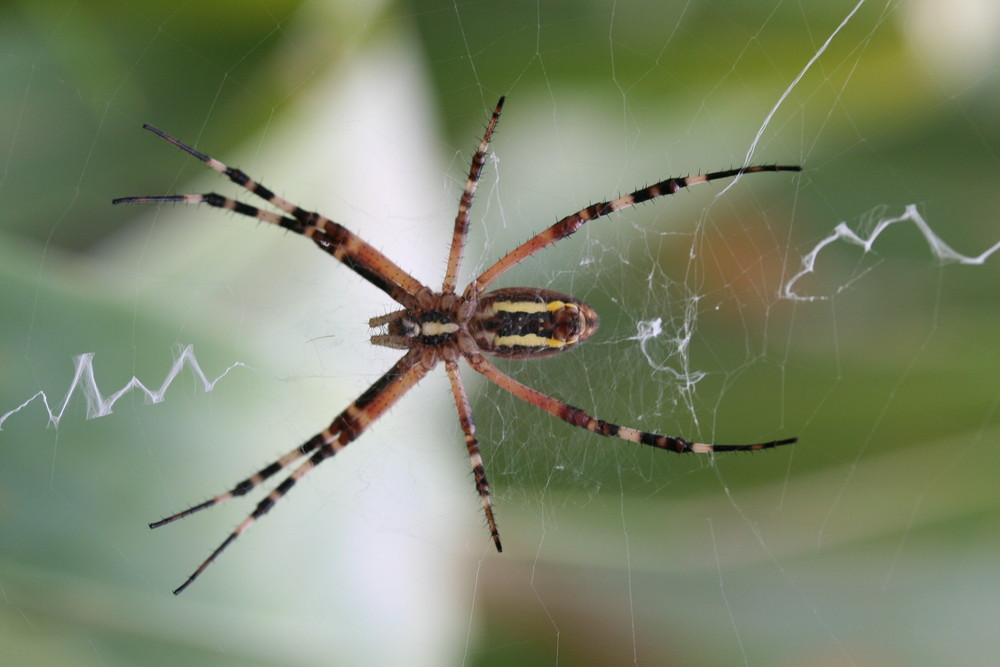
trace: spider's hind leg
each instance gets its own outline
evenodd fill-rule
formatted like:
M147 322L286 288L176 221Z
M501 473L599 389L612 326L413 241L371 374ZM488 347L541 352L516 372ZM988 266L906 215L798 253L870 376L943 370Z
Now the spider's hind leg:
M616 438L678 453L708 454L717 452L754 451L797 443L797 437L758 443L734 445L720 445L692 442L680 437L648 432L596 418L582 410L525 385L499 370L480 354L465 354L466 358L472 368L506 391L527 402L572 425L603 436Z

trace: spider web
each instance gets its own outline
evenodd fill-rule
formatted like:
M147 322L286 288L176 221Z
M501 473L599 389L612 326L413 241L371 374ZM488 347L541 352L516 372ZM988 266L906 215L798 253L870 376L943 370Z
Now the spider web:
M995 218L998 11L987 0L817 3L539 3L514 6L416 0L406 3L281 2L87 7L15 3L4 9L3 206L5 347L0 439L2 660L114 664L190 661L206 664L816 664L988 662L997 595L992 592L997 414L995 315L1000 229ZM206 207L108 207L116 195L233 190L203 166L138 129L147 121L260 179L277 192L346 224L428 285L438 285L469 158L498 95L509 96L476 199L462 280L565 214L663 178L751 163L803 164L801 175L761 174L699 187L601 219L512 269L501 284L542 286L584 298L602 315L600 332L579 351L544 361L501 364L514 377L611 421L707 442L736 443L799 436L796 446L752 455L680 457L586 434L549 418L466 372L505 551L491 554L444 373L434 373L364 437L312 474L176 600L168 593L252 509L255 495L150 533L143 524L221 491L317 431L391 365L396 353L368 345L367 319L394 308L387 298L301 239Z

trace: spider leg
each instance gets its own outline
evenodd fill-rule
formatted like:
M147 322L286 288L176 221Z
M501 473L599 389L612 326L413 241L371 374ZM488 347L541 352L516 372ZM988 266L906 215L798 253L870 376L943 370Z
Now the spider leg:
M416 305L416 294L424 287L421 283L393 262L380 251L341 225L317 213L307 211L279 196L241 171L205 155L155 127L143 126L226 176L232 181L288 214L284 216L215 193L126 197L114 199L111 204L134 203L203 203L282 227L311 239L321 248L406 307Z
M157 135L225 176L234 183L244 188L255 195L267 201L276 207L298 219L305 221L309 219L313 214L302 209L293 203L277 195L239 169L230 167L220 161L206 155L157 128L148 124L144 124L143 128Z
M311 451L311 456L295 469L262 500L254 509L173 593L180 594L242 533L267 512L302 478L326 459L332 457L362 434L368 426L382 415L430 371L421 361L421 353L413 348L356 400L334 419L328 427L301 446L236 486L243 493ZM235 490L172 517L149 525L154 528L222 501L233 495L242 495Z
M234 497L245 495L266 480L308 454L319 448L324 442L325 431L314 436L307 441L266 466L253 475L239 482L230 490L204 502L162 519L149 524L149 528L157 528L205 509L222 503Z
M502 552L502 547L491 504L489 486L479 449L479 445L475 433L476 427L470 403L459 372L458 362L453 361L446 361L446 369L451 385L467 447L475 479L476 489L481 498L489 530L498 552Z
M465 189L460 199L458 213L455 220L451 247L442 292L454 292L457 283L458 274L470 222L469 213L486 158L486 152L489 146L493 132L496 126L506 97L501 96L490 119L481 142L473 157Z
M612 200L592 205L564 218L527 241L504 256L472 282L467 289L482 293L489 284L512 267L543 248L571 235L587 222L643 202L672 194L683 188L720 179L758 172L801 171L801 166L758 165L713 172L681 178L670 178Z
M466 353L464 356L472 367L504 390L570 424L604 436L620 438L629 441L679 453L704 453L738 451L751 451L770 448L795 443L798 438L791 438L761 443L742 445L718 445L703 443L693 443L679 437L657 434L619 425L592 417L584 411L529 387L502 372L479 353Z

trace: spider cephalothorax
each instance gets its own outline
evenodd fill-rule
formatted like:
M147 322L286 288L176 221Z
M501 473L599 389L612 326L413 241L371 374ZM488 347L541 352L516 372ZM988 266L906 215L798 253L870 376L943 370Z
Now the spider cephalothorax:
M469 214L491 137L505 101L501 96L473 159L455 223L442 290L432 291L354 233L320 214L308 211L275 194L240 171L207 156L150 125L145 127L229 178L233 182L276 207L281 213L262 209L215 193L119 198L112 203L137 202L203 203L267 222L302 235L394 299L403 309L370 319L370 326L381 331L370 338L373 344L407 351L391 368L319 433L219 496L149 525L152 529L253 490L265 480L301 460L298 466L260 501L254 510L173 593L181 593L222 551L281 498L305 475L352 442L439 363L444 362L491 537L498 551L502 550L470 405L459 370L459 358L506 391L569 423L594 433L680 453L703 453L765 449L796 442L791 438L746 445L714 445L648 432L594 418L583 410L528 387L496 368L484 355L523 359L550 356L583 343L598 327L598 316L592 308L569 296L538 288L503 288L487 292L488 285L519 262L575 232L586 222L695 184L752 173L801 170L796 166L750 166L680 178L670 178L612 200L592 205L560 220L508 253L471 282L459 297L455 290L470 219Z

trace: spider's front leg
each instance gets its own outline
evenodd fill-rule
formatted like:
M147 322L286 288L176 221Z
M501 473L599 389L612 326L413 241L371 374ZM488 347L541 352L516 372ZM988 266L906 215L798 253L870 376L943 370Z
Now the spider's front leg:
M180 594L241 534L266 513L301 479L325 460L333 456L356 439L426 375L430 369L424 364L419 350L411 350L330 423L328 427L299 447L264 468L256 474L240 482L230 491L165 519L150 524L150 528L156 528L239 495L244 495L266 479L286 468L303 456L312 454L265 496L253 510L173 593Z
M111 204L136 203L180 203L193 204L202 203L275 225L309 238L320 248L347 266L369 282L385 292L404 307L413 307L416 303L416 294L424 285L393 262L380 251L346 228L325 216L305 209L279 196L259 182L251 178L244 172L206 155L166 133L150 125L143 125L147 129L225 176L233 182L287 214L283 215L267 210L215 193L121 197L113 200Z

